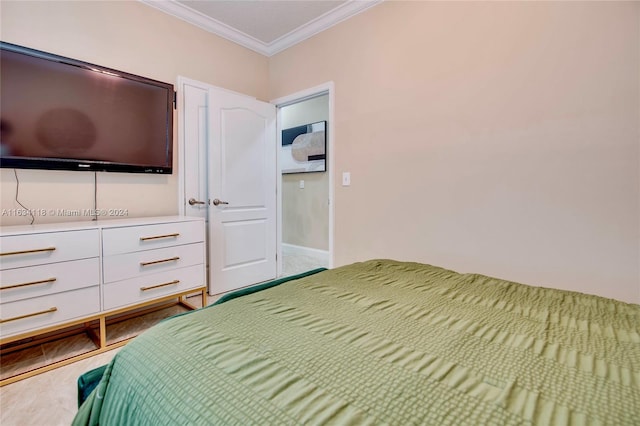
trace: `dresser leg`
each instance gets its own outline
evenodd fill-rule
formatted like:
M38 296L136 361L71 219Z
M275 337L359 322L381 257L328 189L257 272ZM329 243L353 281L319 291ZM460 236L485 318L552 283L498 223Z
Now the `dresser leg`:
M106 317L102 315L99 319L100 329L100 349L105 348L106 346Z

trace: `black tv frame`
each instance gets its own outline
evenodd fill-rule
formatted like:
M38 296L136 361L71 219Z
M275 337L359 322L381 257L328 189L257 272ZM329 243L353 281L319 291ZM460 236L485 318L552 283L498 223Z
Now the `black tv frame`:
M160 87L168 91L167 101L166 144L165 148L169 166L156 166L133 164L96 160L89 160L65 158L35 157L0 157L0 168L56 170L66 170L138 173L172 174L173 168L173 111L176 107L176 94L173 84L167 83L118 70L30 48L0 41L0 49L23 54L82 68L93 71L97 70L109 74L115 74L119 77L146 84Z

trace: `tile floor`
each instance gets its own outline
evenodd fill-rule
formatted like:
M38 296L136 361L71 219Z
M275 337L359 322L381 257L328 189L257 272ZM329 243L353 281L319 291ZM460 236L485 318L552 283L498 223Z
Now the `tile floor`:
M281 276L288 276L304 272L321 267L327 268L328 266L327 262L318 257L302 254L298 252L289 250L283 245L282 257L283 255L282 272Z
M0 425L5 426L45 426L70 425L77 411L77 380L80 375L92 369L108 363L120 348L118 348L74 363L0 388Z

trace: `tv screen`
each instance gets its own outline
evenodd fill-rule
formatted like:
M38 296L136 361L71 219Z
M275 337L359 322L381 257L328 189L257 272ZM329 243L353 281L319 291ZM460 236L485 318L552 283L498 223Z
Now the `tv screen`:
M91 64L7 43L1 43L0 60L0 166L6 168L29 168L150 173L172 173L172 153L174 85Z

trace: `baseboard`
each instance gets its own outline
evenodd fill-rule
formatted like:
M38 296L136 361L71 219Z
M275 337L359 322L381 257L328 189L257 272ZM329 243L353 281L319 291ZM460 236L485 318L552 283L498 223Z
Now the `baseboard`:
M316 259L324 264L328 265L329 259L329 251L323 250L307 247L284 243L282 243L283 256L288 253L293 254L298 254L307 256L312 257Z

